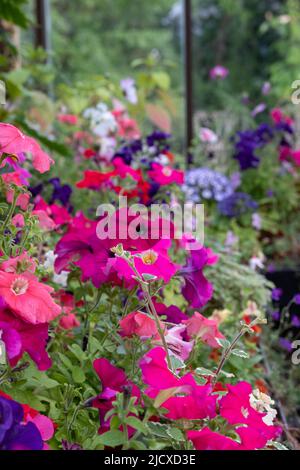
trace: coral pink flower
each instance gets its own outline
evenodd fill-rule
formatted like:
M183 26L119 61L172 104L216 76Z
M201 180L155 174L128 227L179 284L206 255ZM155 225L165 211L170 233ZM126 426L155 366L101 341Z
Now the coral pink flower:
M205 317L198 312L195 312L192 317L182 323L185 323L187 327L187 333L189 337L199 339L210 346L214 348L220 347L220 344L217 342L216 338L222 339L224 338L223 334L218 330L218 324L216 320L212 320Z
M211 431L208 427L205 427L199 431L188 431L187 434L188 439L192 441L194 446L196 450L238 450L239 446L238 442L237 442L230 438L215 432Z
M38 281L32 274L25 273L19 274L0 271L0 295L11 309L15 312L18 317L32 324L47 323L55 318L61 313L61 309L53 300L50 294L53 292L53 288L47 285L38 282Z
M47 353L46 348L48 337L48 324L44 323L36 325L32 325L15 316L12 311L0 309L0 332L2 331L1 339L4 341L9 362L11 366L15 366L26 351L36 364L39 370L43 371L49 369L51 366L52 362Z
M179 185L183 184L184 180L184 172L180 170L176 170L168 166L164 166L157 163L152 163L152 169L148 173L149 177L155 182L161 185L169 185L174 183Z
M59 321L59 323L60 327L66 330L71 330L80 326L80 323L75 314L76 313L72 313L73 308L71 307L64 307L63 312L63 314Z
M132 312L121 319L119 323L121 328L120 332L121 336L127 337L131 337L136 335L142 338L149 338L158 339L159 337L155 321L154 319L149 317L147 314L140 312Z
M54 162L41 148L39 144L32 138L27 136L14 126L10 124L4 123L0 123L0 156L4 153L11 154L17 154L23 152L32 154L33 164L34 168L41 173L48 171L50 167Z
M174 375L167 367L165 351L161 347L156 347L146 354L142 359L140 363L144 383L148 385L146 392L148 396L154 399L159 395L161 391L169 390L169 399L166 393L166 400L160 405L168 410L166 416L170 419L203 419L208 417L213 418L216 414L216 396L210 394L212 390L210 385L201 386L196 383L194 377L189 373L179 378Z

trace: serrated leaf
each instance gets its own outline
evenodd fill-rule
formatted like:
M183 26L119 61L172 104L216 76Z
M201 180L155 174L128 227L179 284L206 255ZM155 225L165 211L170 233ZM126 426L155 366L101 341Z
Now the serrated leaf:
M276 448L278 450L289 450L288 448L281 443L276 441L270 441L266 444L269 446L272 446Z

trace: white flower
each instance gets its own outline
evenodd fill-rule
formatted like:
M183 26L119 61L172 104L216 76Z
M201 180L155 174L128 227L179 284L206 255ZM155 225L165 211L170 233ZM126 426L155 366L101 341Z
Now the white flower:
M272 427L275 417L276 419L277 411L271 406L275 404L274 400L269 396L257 389L255 389L250 395L250 405L257 411L263 413L268 413L262 419L265 424Z
M133 78L129 77L124 79L120 80L120 85L123 92L126 98L130 103L135 104L138 102L137 92L136 89L135 85L135 81Z
M53 272L53 282L54 282L62 286L62 287L66 287L67 285L68 272L67 271L63 271L59 274L55 273L54 268L54 263L57 256L58 255L55 255L53 250L49 250L45 255L45 260L43 266L46 269L52 272Z
M95 134L100 137L106 137L117 130L117 123L114 116L108 109L107 105L103 103L99 103L93 108L88 108L83 112L83 117L90 120L91 128L94 133Z

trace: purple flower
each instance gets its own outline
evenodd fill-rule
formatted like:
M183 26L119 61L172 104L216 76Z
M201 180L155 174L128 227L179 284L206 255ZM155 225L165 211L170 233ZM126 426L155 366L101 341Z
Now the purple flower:
M43 446L43 442L39 431L35 424L31 422L24 424L22 422L24 413L21 405L13 400L8 399L0 396L0 450L42 450Z
M158 144L162 144L163 146L163 148L169 148L165 141L171 137L171 135L167 133L161 131L155 130L152 134L148 135L146 139L148 147L152 147Z
M277 301L279 301L283 293L282 289L280 288L274 288L272 291L271 295L272 299L272 300Z
M280 319L280 317L281 315L279 310L276 310L272 312L271 315L273 320L275 321L279 321Z
M191 251L186 264L179 273L185 281L184 285L182 289L182 293L192 308L201 308L209 301L212 296L213 290L212 284L207 280L203 274L203 270L205 266L213 264L217 262L218 257L209 249L203 247L200 249Z
M246 170L250 168L256 168L259 164L260 161L258 156L254 153L257 149L262 147L268 143L273 138L274 134L272 129L269 125L265 124L261 124L257 129L243 131L236 134L235 150L234 159L238 160L241 170Z
M292 350L292 345L290 341L288 339L284 338L279 338L279 345L284 349L289 352L293 351Z
M271 86L270 82L264 82L264 83L261 90L262 94L265 96L269 94L271 90Z
M255 230L260 230L261 228L261 218L259 214L257 213L253 213L252 216L252 224L253 228L257 229Z
M221 214L230 217L237 217L249 211L257 210L258 204L246 193L238 192L233 194L227 198L223 200L218 203L218 209Z
M203 200L213 200L220 201L233 194L234 190L230 180L223 174L212 169L203 167L204 168L195 168L186 172L185 177L185 182L183 189L186 195L187 199L196 202Z
M67 206L69 202L72 192L72 188L68 185L66 184L62 185L60 181L60 178L56 177L49 180L48 182L53 185L53 192L51 197L50 204L53 204L56 200L61 201L62 205Z
M265 103L261 103L259 104L252 110L251 115L253 117L257 116L256 115L261 113L265 111L266 109L266 105Z
M300 305L300 293L299 293L295 295L294 298L294 303L298 305Z
M293 327L294 326L298 328L300 327L300 318L298 316L294 315L293 314L292 319L291 323Z

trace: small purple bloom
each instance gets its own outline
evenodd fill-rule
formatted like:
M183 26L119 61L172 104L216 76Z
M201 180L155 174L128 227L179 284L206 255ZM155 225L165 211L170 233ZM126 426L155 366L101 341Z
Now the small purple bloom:
M249 211L257 210L258 205L247 193L237 192L219 202L218 205L218 209L221 214L230 217L237 217Z
M270 82L264 82L264 83L261 90L262 94L265 96L269 94L271 90L271 86Z
M261 218L259 214L257 213L253 213L252 216L252 224L253 228L257 229L255 230L260 230L261 228Z
M272 291L271 297L272 295L272 300L277 301L279 301L283 293L282 289L280 288L274 288Z
M271 315L273 320L275 321L279 321L280 319L280 317L281 315L279 310L276 310L272 312Z
M292 345L290 341L288 339L284 338L279 338L279 345L284 349L289 352L293 351L292 350Z
M300 327L300 318L298 316L294 315L293 314L292 319L291 323L293 327L294 326L298 328Z
M299 293L295 295L294 298L294 303L298 305L300 305L300 293Z
M53 192L51 197L50 204L52 204L57 200L61 202L64 206L67 206L69 202L72 192L72 188L68 185L66 184L62 185L60 181L60 178L56 177L49 180L48 182L53 185Z

